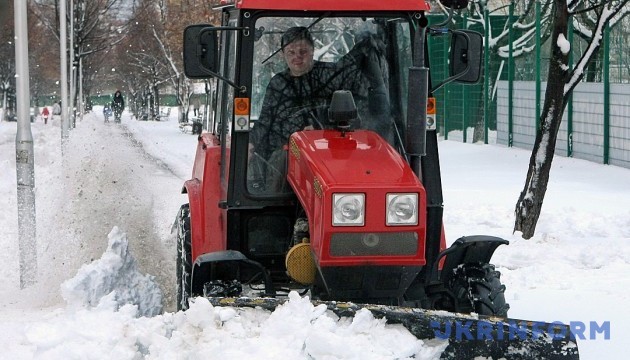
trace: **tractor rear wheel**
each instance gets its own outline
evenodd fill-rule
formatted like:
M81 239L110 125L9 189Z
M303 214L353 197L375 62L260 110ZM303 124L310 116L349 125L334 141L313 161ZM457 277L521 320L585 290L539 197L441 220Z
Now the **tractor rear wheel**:
M485 263L472 263L462 265L457 268L451 282L451 289L456 298L458 310L461 312L474 312L481 315L496 316L507 317L509 306L506 302L504 293L506 287L500 283L500 273L496 271L494 265Z
M188 299L190 299L192 262L191 247L190 213L189 205L186 204L181 207L177 217L177 255L176 264L177 286L177 310L184 310L188 309Z

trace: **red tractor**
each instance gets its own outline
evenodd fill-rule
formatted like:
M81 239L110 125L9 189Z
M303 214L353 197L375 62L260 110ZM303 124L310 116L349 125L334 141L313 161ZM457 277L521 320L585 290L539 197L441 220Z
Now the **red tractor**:
M423 0L342 0L223 0L221 26L191 25L184 32L184 66L188 78L215 78L215 102L214 115L200 136L191 180L186 181L182 190L190 200L178 211L177 309L186 309L191 296L222 297L281 298L294 290L315 300L383 305L389 309L401 307L467 313L506 318L508 309L499 273L490 262L494 250L508 240L482 235L462 237L447 248L443 224L443 205L433 93L451 81L474 83L479 80L483 38L476 31L447 29L454 11L467 6L468 0L440 0L452 14L440 24L428 25L428 4ZM474 354L520 358L577 358L577 347L564 326L553 331L566 333L554 337L552 341L507 341L475 341L451 342L451 358L465 358ZM286 89L300 83L299 76L289 76L286 34L296 28L307 32L317 66L333 71L325 80L310 80L309 86L323 90L292 106L275 105L266 98L296 95ZM436 85L431 79L428 37L450 36L449 76ZM509 349L516 348L530 356L509 357ZM284 89L272 88L283 75ZM494 334L510 330L495 324ZM441 318L433 313L423 319ZM407 327L418 326L422 319Z

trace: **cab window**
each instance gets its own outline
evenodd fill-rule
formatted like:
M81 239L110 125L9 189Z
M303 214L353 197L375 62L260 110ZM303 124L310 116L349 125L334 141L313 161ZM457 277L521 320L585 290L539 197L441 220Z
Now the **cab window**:
M354 17L334 18L302 18L263 17L256 19L251 104L251 119L253 124L249 136L249 152L247 172L247 187L250 194L265 196L286 194L292 192L286 180L287 146L288 138L294 131L332 128L327 119L328 105L335 90L348 90L352 92L359 115L358 121L352 125L354 129L368 129L378 133L391 144L396 144L397 125L405 118L401 110L391 111L394 106L399 107L401 94L406 93L406 83L401 82L400 64L410 63L411 52L392 53L392 48L409 49L408 44L387 44L399 40L409 42L409 27L407 21L398 19Z

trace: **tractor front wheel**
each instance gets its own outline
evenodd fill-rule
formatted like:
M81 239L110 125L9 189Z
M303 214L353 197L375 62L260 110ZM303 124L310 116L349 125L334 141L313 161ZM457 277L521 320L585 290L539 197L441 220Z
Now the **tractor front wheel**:
M494 265L483 263L462 264L455 270L455 274L451 280L451 289L456 298L458 311L463 312L474 312L481 315L507 317L509 306L506 302L504 293L506 287L500 283L500 273L496 271Z
M177 255L176 264L177 286L177 310L184 310L188 309L188 302L191 292L191 274L192 268L190 218L189 204L186 204L181 207L177 217Z

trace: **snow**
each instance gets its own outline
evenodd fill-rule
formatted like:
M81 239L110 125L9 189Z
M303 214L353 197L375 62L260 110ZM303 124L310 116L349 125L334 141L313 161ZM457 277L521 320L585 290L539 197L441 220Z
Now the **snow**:
M54 119L45 126L40 119L32 125L35 151L38 273L37 285L20 290L15 162L15 123L0 122L0 197L5 200L0 208L0 319L2 358L13 359L277 359L437 359L444 344L415 339L403 327L386 324L365 311L350 319L341 319L295 294L273 313L263 310L213 307L206 299L196 299L186 313L173 311L175 244L170 229L178 209L187 200L179 192L183 182L190 175L197 137L179 132L175 113L168 122L139 122L124 113L122 125L104 124L98 106L71 130L68 145L62 157L60 120ZM625 359L624 335L630 331L630 312L623 305L630 300L630 170L568 158L556 157L551 172L549 186L535 236L527 241L512 233L515 203L524 183L530 152L496 145L464 144L454 141L440 141L446 232L449 243L464 235L485 234L503 237L512 243L498 248L493 258L506 286L511 318L551 322L556 321L611 322L611 339L588 339L578 341L581 359Z
M136 304L138 309L138 316L154 316L162 313L162 294L153 276L140 274L135 258L130 254L126 234L122 233L116 225L108 235L108 248L101 258L90 263L82 266L74 277L61 284L61 295L69 306L80 307L84 306L93 307L98 304L105 298L109 301L113 301L121 307L127 304Z
M564 34L560 33L557 40L557 45L562 53L562 54L567 55L569 52L571 48L570 42L565 38Z

